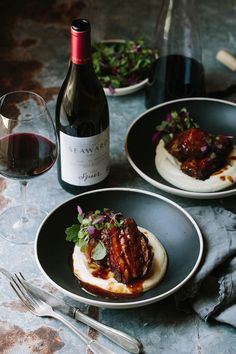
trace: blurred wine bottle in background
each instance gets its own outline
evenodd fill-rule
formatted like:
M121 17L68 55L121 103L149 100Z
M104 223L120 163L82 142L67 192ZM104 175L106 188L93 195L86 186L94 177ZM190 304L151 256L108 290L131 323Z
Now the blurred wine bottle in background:
M158 53L158 57L154 63L150 74L149 81L146 92L146 107L149 108L160 103L180 98L193 97L201 97L206 95L205 86L204 68L202 62L202 53L198 26L197 15L195 8L194 0L164 0L162 6L155 33L154 40L154 45Z
M58 162L58 178L61 185L66 191L74 194L78 194L85 191L102 187L106 183L109 172L109 114L107 100L102 87L96 76L92 63L91 51L90 28L90 23L84 19L77 19L72 22L71 29L71 61L67 75L59 93L56 108L56 125L60 143L60 152Z

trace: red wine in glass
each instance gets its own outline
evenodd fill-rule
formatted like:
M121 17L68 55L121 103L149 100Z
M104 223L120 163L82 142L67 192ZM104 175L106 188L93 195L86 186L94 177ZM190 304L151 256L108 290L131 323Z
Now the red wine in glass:
M8 178L27 179L41 175L50 169L56 160L56 144L44 137L38 134L28 133L16 133L4 137L0 139L0 171L2 175Z

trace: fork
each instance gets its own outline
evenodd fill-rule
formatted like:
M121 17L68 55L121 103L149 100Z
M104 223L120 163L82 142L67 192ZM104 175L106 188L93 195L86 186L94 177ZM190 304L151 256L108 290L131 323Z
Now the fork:
M81 332L61 315L55 312L50 305L40 299L37 299L33 296L29 292L21 281L17 275L11 277L10 285L13 289L19 298L22 302L28 309L32 313L37 316L42 317L51 317L56 319L60 321L78 335L82 341L86 344L88 348L92 350L94 354L115 354L114 352L107 348L97 341L92 339L87 335Z

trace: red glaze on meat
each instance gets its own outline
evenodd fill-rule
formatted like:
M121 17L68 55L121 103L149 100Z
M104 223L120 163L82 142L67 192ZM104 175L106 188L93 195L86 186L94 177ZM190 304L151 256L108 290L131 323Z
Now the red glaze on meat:
M183 132L178 133L172 140L167 147L167 150L180 161L184 161L186 158L191 157L196 158L200 158L204 157L208 153L212 137L207 133L198 128L191 128Z
M215 172L223 167L227 164L227 158L233 147L233 139L222 135L214 136L198 128L191 128L183 132L176 134L169 144L167 144L166 148L168 152L178 159L181 163L181 170L186 174L197 179L205 180L211 176Z
M220 169L224 166L225 166L225 161L221 159L211 156L198 160L193 158L189 158L182 163L181 166L181 170L188 175L197 179L205 180L206 179L216 171Z
M148 242L147 237L139 231L137 226L134 220L130 218L125 218L123 228L113 227L111 230L103 229L101 238L104 243L107 250L106 265L114 274L115 279L119 282L127 284L135 280L144 278L148 273L150 271L153 257L152 249ZM105 265L103 261L103 266Z

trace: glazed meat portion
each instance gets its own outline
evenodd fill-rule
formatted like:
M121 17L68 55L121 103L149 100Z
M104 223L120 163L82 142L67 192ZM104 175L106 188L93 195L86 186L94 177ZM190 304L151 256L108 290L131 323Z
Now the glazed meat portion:
M107 257L106 261L111 270L114 274L115 279L119 282L127 284L136 279L140 279L146 276L150 270L153 257L152 247L149 245L147 237L139 231L137 225L134 220L130 218L124 219L124 224L122 228L113 227L111 230L104 229L101 238L104 243L107 250Z
M178 133L166 147L168 151L180 161L184 161L187 157L200 158L204 157L208 153L210 145L212 139L210 135L206 132L198 128L191 128L187 130L179 133Z
M223 159L227 157L231 151L233 147L233 142L232 138L226 136L220 135L219 135L215 137L212 143L212 151L218 156Z
M233 147L233 139L222 135L214 136L198 128L191 128L183 132L176 134L169 144L167 144L166 148L168 152L178 159L181 163L181 170L186 174L197 179L205 180L211 176L215 172L223 167L227 164L227 158Z
M182 163L181 166L181 170L186 174L197 179L204 180L206 179L215 172L225 166L225 161L221 159L217 158L213 155L211 158L211 156L198 160L193 158L189 158Z

